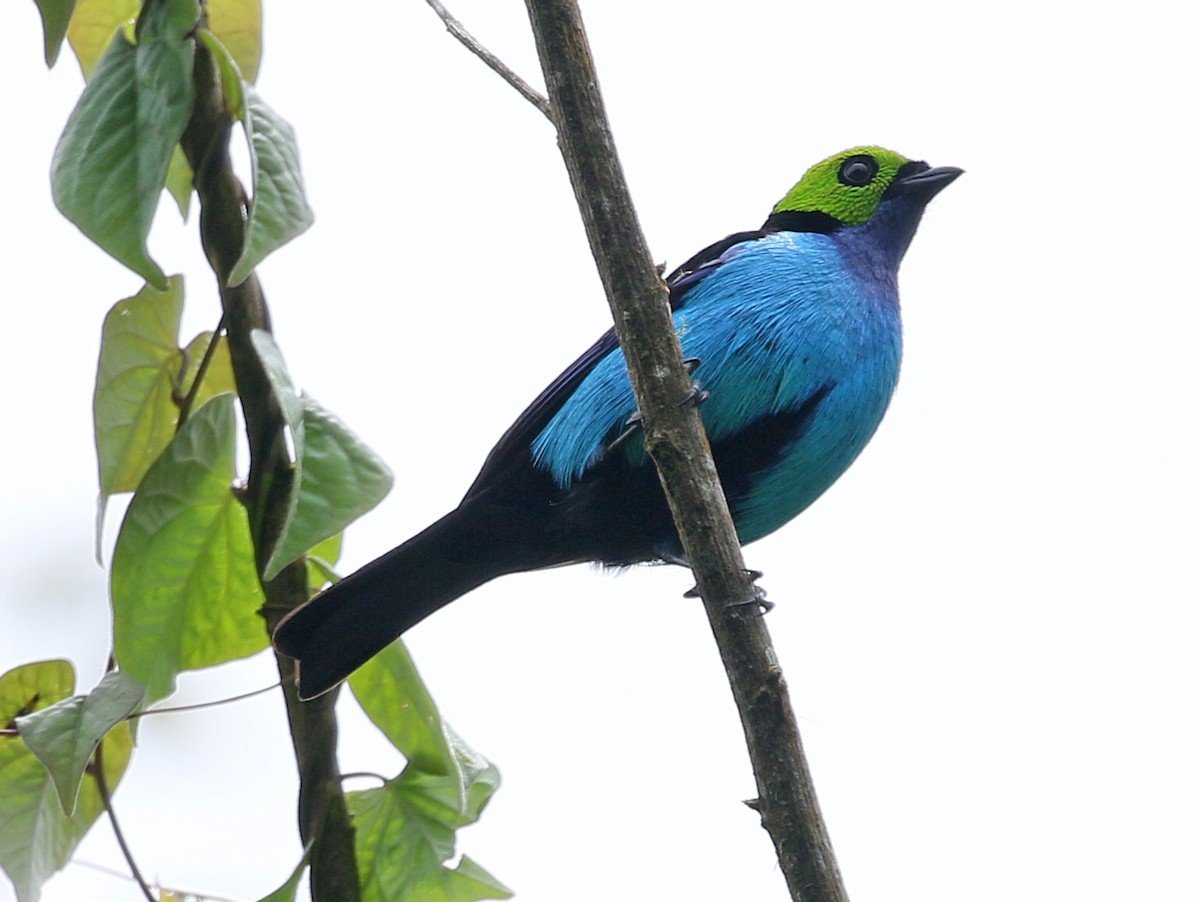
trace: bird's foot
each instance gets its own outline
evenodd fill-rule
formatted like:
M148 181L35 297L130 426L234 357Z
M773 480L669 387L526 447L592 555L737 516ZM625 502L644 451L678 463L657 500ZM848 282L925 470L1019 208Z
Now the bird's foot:
M732 602L726 607L733 608L741 608L749 606L757 606L763 615L768 613L776 607L774 603L767 600L766 595L766 590L756 585L752 585L752 595L745 599Z
M750 597L732 602L728 606L732 608L738 608L750 605L758 605L764 614L770 612L776 605L766 599L766 591L757 585L753 585ZM750 569L743 569L743 573L747 575L753 583L763 576L762 571ZM698 587L693 587L684 593L684 598L700 598Z
M643 429L642 417L640 411L635 411L626 421L624 430L605 447L598 459L603 459L613 453L622 449L635 436ZM678 406L697 406L710 397L710 393L702 389L698 382L694 381L680 402ZM690 375L700 363L700 358L685 358L684 363Z
M611 442L605 448L601 455L602 459L623 448L642 428L642 418L640 412L635 412L626 421L624 430Z
M679 403L681 407L687 406L694 407L698 406L710 397L710 392L702 388L699 382L694 381Z
M694 381L680 402L678 406L697 406L710 397L710 393L702 388L698 381ZM695 357L684 358L683 363L689 375L694 374L701 362L701 358Z

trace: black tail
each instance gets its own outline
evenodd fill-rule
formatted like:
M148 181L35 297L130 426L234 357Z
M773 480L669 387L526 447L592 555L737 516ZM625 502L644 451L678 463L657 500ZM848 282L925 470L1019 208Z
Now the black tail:
M328 691L409 628L457 598L497 576L559 562L541 559L523 529L505 514L515 513L470 500L402 545L351 574L287 616L274 632L274 647L297 661L297 681L300 698L309 699Z

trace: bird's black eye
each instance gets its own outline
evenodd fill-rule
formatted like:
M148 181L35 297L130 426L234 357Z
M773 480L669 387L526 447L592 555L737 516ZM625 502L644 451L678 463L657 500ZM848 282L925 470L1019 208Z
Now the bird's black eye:
M842 184L853 187L862 187L867 185L873 180L879 169L878 162L871 156L864 153L847 158L842 164L838 172L838 179Z

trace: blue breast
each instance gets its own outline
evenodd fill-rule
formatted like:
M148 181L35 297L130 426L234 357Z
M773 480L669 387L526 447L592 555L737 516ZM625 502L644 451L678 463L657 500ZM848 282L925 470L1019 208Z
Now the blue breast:
M729 500L741 540L748 543L775 530L808 506L849 466L878 427L898 378L901 349L899 312L894 277L864 276L862 268L847 264L845 243L832 235L781 232L734 246L685 296L673 319L686 356L701 359L694 376L711 395L699 408L720 466L722 447L732 447L740 438L778 444L752 456L769 462L752 474L721 472L728 488L741 487ZM535 466L547 469L564 490L582 478L637 408L620 349L603 358L532 443ZM648 464L640 440L623 450L634 467ZM773 418L796 426L781 431L761 427ZM813 398L811 417L788 417Z

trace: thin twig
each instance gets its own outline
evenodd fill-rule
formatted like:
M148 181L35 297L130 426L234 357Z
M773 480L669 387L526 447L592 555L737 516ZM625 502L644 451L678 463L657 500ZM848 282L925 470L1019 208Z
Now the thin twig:
M134 879L141 889L148 902L156 902L149 886L142 876L123 834L114 810L110 791L104 771L103 756L103 741L96 748L93 757L94 774L105 811L108 813L115 837Z
M177 430L183 426L189 415L205 376L221 340L225 321L225 315L223 312L206 348L192 383L180 405Z
M129 715L129 720L149 715L184 712L218 706L243 700L272 691L280 687L282 681L277 681L269 686L223 699L184 705L148 709L134 712Z
M459 21L449 13L439 0L425 0L443 22L449 33L500 76L549 119L553 121L549 100L526 82L469 33Z
M155 887L162 891L166 891L177 897L201 900L205 902L240 902L240 900L207 892L183 889L175 886L165 886L160 882L156 882ZM104 865L75 858L71 860L72 865L83 867L124 881L135 882L128 874Z

